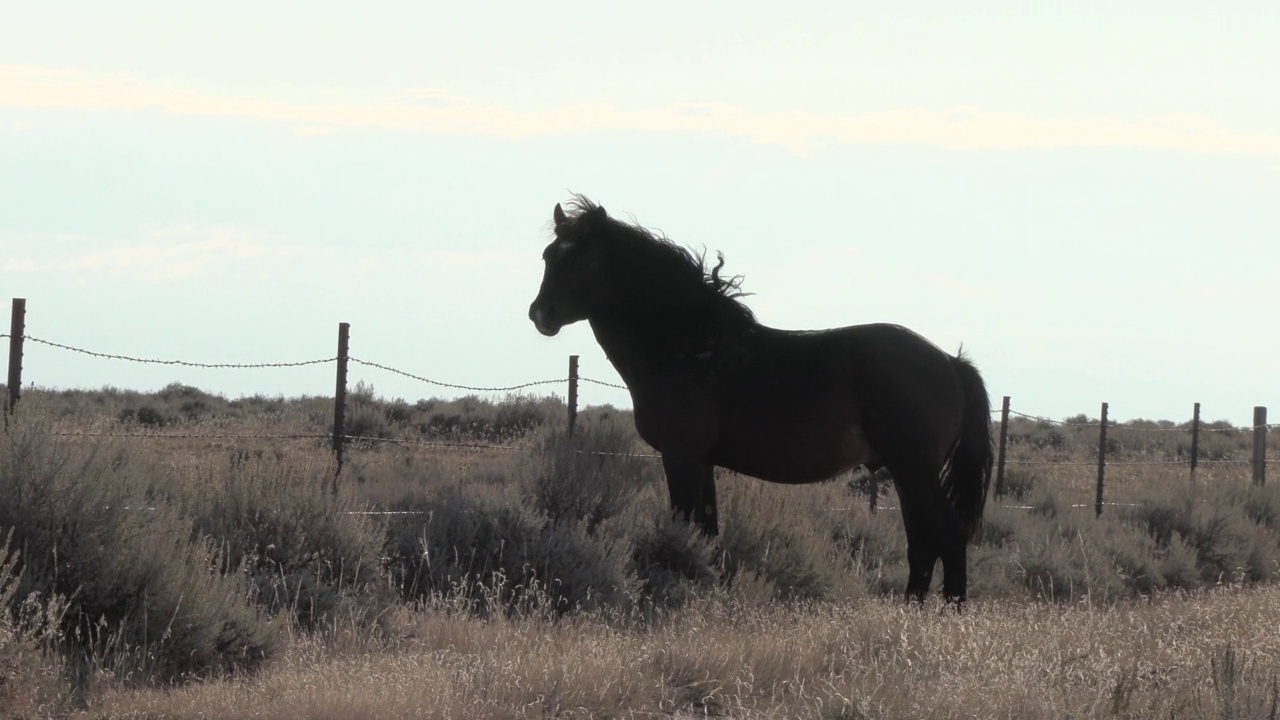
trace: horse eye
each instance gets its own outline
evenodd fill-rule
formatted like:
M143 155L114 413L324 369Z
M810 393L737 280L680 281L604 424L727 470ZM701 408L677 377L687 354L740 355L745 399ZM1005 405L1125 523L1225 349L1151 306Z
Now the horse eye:
M554 257L559 258L567 254L575 245L575 243L559 240L551 244L544 250L543 257L544 261L549 260Z

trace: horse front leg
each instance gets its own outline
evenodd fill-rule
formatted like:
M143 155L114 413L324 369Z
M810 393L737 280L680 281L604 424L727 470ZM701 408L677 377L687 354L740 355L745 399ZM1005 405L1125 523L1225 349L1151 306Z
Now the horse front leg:
M668 486L671 509L685 521L694 523L707 537L718 537L718 515L713 465L679 459L663 454L663 464Z

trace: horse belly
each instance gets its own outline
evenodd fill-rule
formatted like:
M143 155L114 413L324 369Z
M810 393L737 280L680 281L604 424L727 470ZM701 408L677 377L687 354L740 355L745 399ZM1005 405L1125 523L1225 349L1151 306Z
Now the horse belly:
M769 481L798 484L823 481L860 465L878 463L874 450L867 441L859 426L851 425L835 430L800 426L788 431L745 433L734 442L722 442L715 463L741 473Z

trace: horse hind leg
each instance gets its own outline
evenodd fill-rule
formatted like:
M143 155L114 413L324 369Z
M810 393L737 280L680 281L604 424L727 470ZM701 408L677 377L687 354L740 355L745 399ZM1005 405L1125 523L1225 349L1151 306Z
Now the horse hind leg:
M966 540L956 511L933 475L925 475L923 481L917 483L905 493L913 499L902 503L906 522L908 505L913 519L914 530L920 550L912 554L912 530L908 530L908 555L912 578L916 580L916 585L909 584L908 592L916 591L920 600L927 593L933 570L938 559L942 561L943 576L942 591L944 598L950 603L961 605L965 602L967 593Z
M939 479L942 469L929 467L927 462L899 460L888 464L898 492L907 537L909 574L906 592L908 600L923 601L929 592L937 562L941 558L943 569L943 595L950 602L962 605L966 596L967 578L965 550L966 544L957 513L946 496Z
M895 484L898 490L899 500L905 530L907 535L908 577L905 593L906 601L924 602L931 586L935 567L940 554L938 537L935 528L928 521L916 493L905 491L902 484L894 474Z
M957 606L963 606L967 599L967 571L966 540L959 529L958 519L953 525L954 529L943 544L941 555L944 573L943 580L943 594L947 601Z

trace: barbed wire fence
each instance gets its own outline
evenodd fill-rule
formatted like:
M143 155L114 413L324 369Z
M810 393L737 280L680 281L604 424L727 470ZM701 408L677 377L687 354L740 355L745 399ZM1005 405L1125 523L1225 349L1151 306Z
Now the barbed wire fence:
M8 339L10 344L6 425L21 396L24 347L27 342L97 359L161 366L175 366L199 369L276 369L334 364L337 368L333 431L327 434L309 433L161 432L145 430L131 431L93 431L81 430L57 431L59 435L79 437L124 437L154 440L185 439L222 439L327 440L332 443L337 467L334 478L341 474L345 450L352 443L493 451L510 451L524 449L518 445L482 442L380 437L347 433L346 415L349 366L353 364L377 370L436 387L475 393L510 393L557 385L568 385L567 413L568 433L574 434L578 409L578 384L583 382L605 387L625 390L626 386L578 375L578 355L569 356L569 372L567 376L499 386L485 386L448 382L407 371L382 363L349 355L349 323L339 323L338 353L334 355L306 360L277 362L209 362L130 355L93 350L26 334L25 327L25 299L14 299L10 333L0 335L0 339ZM634 453L638 457L659 457L651 454Z
M1244 427L1205 426L1201 421L1201 404L1195 402L1189 427L1171 425L1147 427L1131 424L1121 425L1108 419L1109 403L1101 403L1099 419L1091 420L1082 415L1068 420L1058 420L1011 410L1009 396L1004 396L1002 402L995 475L995 495L1004 495L1005 470L1007 465L1021 465L1096 466L1096 478L1093 507L1096 517L1102 514L1105 503L1106 472L1108 467L1180 466L1188 468L1190 481L1194 482L1198 468L1203 465L1250 465L1253 484L1265 485L1267 458L1266 444L1268 432L1280 424L1267 423L1267 407L1255 405L1252 425ZM1098 437L1095 462L1036 460L1010 460L1007 456L1010 416L1022 418L1043 427L1061 427L1079 430L1097 428ZM1122 461L1108 459L1115 449L1108 441L1108 429L1121 431L1128 434L1189 433L1190 440L1185 459L1149 459ZM1200 458L1201 433L1252 434L1251 457L1247 460Z
M1000 415L994 474L994 493L997 497L1005 495L1006 467L1013 465L1096 466L1097 470L1094 503L1095 515L1102 514L1107 467L1186 466L1193 482L1201 465L1250 465L1253 483L1264 484L1267 464L1266 439L1268 431L1280 425L1267 423L1267 407L1255 406L1253 425L1244 428L1207 426L1200 422L1200 403L1195 403L1190 428L1171 426L1144 427L1121 425L1107 419L1108 403L1102 403L1100 417L1094 421L1081 416L1063 421L1012 410L1009 396L1003 396L1001 409L991 411ZM14 299L10 334L0 334L0 339L10 340L6 426L21 396L24 341L94 358L150 365L176 366L200 369L277 369L336 364L336 375L332 433L255 433L120 431L63 431L58 434L80 437L126 437L152 439L289 439L326 440L332 443L336 464L333 487L335 493L342 470L345 449L353 443L508 452L523 449L520 445L463 441L377 437L348 433L345 420L349 365L355 364L444 389L478 393L509 393L564 384L567 388L567 427L570 434L575 433L579 383L626 391L624 385L579 375L579 356L569 355L568 375L504 386L484 386L447 382L349 354L349 323L339 323L338 353L330 356L287 362L210 362L142 357L96 351L25 334L25 299ZM1008 455L1010 417L1026 420L1041 426L1083 430L1097 427L1098 437L1096 461L1010 459ZM1109 461L1108 428L1129 433L1190 433L1190 447L1186 459ZM1250 460L1204 459L1200 457L1200 433L1252 433L1252 454ZM594 455L625 455L658 459L661 455L641 453L608 453L583 450ZM870 483L872 511L877 508L876 481Z

